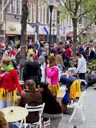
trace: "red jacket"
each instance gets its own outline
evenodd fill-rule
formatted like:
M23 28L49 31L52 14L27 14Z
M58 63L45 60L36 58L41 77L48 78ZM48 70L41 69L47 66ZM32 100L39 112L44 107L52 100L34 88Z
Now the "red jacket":
M70 48L68 48L65 50L65 54L67 57L71 57L72 51Z
M20 84L19 84L17 71L14 69L13 69L8 72L2 72L1 70L0 75L0 88L8 89L8 91L12 92L13 91L17 88L20 94L22 90L22 89Z

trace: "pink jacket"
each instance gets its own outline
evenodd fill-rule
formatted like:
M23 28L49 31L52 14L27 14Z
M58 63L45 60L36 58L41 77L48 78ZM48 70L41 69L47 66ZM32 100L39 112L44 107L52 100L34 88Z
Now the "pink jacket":
M49 79L50 77L50 83L51 85L55 85L58 84L59 80L59 68L56 66L52 66L54 67L47 67L46 71L46 75Z

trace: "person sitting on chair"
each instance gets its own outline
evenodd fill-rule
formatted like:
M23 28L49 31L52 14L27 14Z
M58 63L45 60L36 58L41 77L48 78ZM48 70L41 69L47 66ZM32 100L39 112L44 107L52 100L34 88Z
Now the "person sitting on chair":
M34 80L26 80L25 85L26 90L25 88L25 94L21 96L21 98L18 104L20 106L25 107L26 103L31 106L36 106L42 104L42 96L40 92L38 91L36 91L36 84ZM26 119L27 123L30 123L37 122L39 118L38 113L39 112L33 112L35 113L31 112L33 113L29 113Z
M45 104L45 105L43 113L43 117L46 118L50 118L50 122L51 128L58 128L59 126L59 124L62 118L62 109L60 105L57 101L52 92L49 90L48 86L49 85L43 82L38 86L38 88L42 95L42 99Z

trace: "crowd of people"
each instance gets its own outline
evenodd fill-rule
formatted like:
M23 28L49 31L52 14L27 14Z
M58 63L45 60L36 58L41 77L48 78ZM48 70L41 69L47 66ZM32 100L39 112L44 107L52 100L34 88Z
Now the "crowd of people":
M51 124L51 128L59 128L59 124L62 118L62 114L67 112L67 105L70 101L70 99L74 100L75 102L75 99L80 97L81 93L80 81L78 80L77 75L78 73L78 77L85 80L86 73L87 69L87 63L91 62L92 60L96 59L96 53L94 44L92 43L84 44L86 43L79 44L76 50L76 55L77 56L73 57L73 44L67 41L64 43L62 42L51 44L50 55L49 54L49 47L47 43L43 44L38 42L30 45L26 44L26 54L25 63L24 65L22 77L25 84L23 88L19 82L19 76L20 58L18 58L17 54L21 52L20 49L20 45L16 46L15 44L11 42L4 44L0 66L0 109L7 107L16 105L24 107L27 102L30 105L35 106L40 104L45 103L45 105L43 113L43 119L45 120L49 118L50 118ZM57 95L61 84L67 85L66 86L66 93L64 97L62 99L62 106L57 100ZM30 114L28 114L27 118L27 122L30 123L36 122L38 119L38 113L34 112L36 113ZM18 94L21 97L17 104L17 102L18 98ZM71 67L71 71L69 71L69 67ZM73 70L74 68L74 72L73 74ZM0 124L1 126L1 122L0 120ZM7 128L7 125L6 127L3 128ZM71 61L71 66L70 64ZM1 116L0 119L1 121ZM9 127L10 128L10 124Z

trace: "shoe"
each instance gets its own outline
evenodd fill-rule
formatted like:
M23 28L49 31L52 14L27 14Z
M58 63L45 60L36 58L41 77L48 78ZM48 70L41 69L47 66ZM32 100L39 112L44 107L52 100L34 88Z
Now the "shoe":
M63 112L63 114L66 114L71 115L73 113L69 111L65 111L67 112Z

